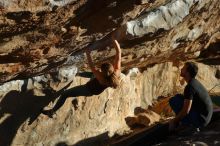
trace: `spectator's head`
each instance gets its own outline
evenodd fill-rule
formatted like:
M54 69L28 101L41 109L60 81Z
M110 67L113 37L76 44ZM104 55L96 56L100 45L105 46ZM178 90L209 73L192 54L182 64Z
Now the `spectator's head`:
M185 66L181 69L181 76L185 78L195 78L198 72L198 68L196 64L192 62L187 62L183 65Z

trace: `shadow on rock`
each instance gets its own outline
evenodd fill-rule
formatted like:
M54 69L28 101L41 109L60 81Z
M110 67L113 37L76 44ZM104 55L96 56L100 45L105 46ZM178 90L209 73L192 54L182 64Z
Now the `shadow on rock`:
M28 120L28 125L31 125L37 118L41 113L42 109L50 103L50 102L55 100L63 90L63 89L67 88L70 84L69 84L58 92L53 92L53 90L49 89L44 90L45 96L38 96L34 95L33 90L27 90L26 92L26 83L24 83L21 89L22 89L21 92L14 90L11 91L6 94L1 101L0 106L0 120L2 121L0 125L0 145L5 146L11 145L12 142L19 128L24 122Z
M80 141L73 145L71 145L72 146L106 146L108 142L109 139L108 132L107 132L100 134L100 135L88 138ZM55 145L56 146L70 146L70 145L69 145L65 142L60 142Z

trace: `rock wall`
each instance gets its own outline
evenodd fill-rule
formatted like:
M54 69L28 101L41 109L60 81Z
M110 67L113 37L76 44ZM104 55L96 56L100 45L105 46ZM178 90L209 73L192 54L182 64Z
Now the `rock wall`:
M174 95L178 93L183 93L183 90L186 84L186 83L182 84L181 82L182 78L180 76L181 65L177 67L172 62L168 62L166 63L158 64L148 68L148 69L143 72L141 76L136 80L140 81L138 83L141 87L140 95L142 100L142 106L145 107L152 104L152 101L156 100L159 96L170 96ZM220 92L220 82L219 77L216 76L218 72L219 68L219 66L210 66L199 63L198 62L199 71L197 77L197 78L207 89L210 93L211 94Z
M87 48L104 51L94 51L93 56L97 65L112 59L114 51L110 50L111 46L110 34L114 34L116 38L120 41L123 51L123 70L127 70L134 67L142 68L148 65L156 64L168 61L174 62L184 60L192 59L200 57L200 62L208 57L201 54L212 47L217 48L219 44L219 0L192 0L152 1L145 2L135 0L125 1L111 0L105 1L99 0L60 1L56 3L66 3L66 5L59 6L55 5L51 6L53 1L38 1L34 2L15 0L17 1L9 1L2 4L0 19L1 24L0 33L0 38L1 48L0 53L1 83L14 79L21 79L39 75L45 72L50 72L59 67L71 65L75 65L81 70L87 70L88 68L85 61L83 52ZM211 49L215 56L214 60L218 61L219 57L219 53L217 49ZM28 10L31 6L36 8L36 10ZM19 9L15 8L15 4Z
M109 88L101 94L97 96L87 97L77 97L78 104L75 107L72 102L74 102L73 98L69 98L61 109L59 110L54 118L50 118L42 114L40 110L52 108L57 98L55 91L58 93L64 88L69 88L86 83L90 79L79 77L74 77L76 72L75 68L69 68L69 74L63 74L68 69L64 68L58 72L55 76L50 74L45 75L23 80L12 81L0 86L0 93L1 97L0 101L1 113L1 124L0 131L1 145L5 145L9 144L14 145L55 145L61 142L71 145L73 144L80 145L105 145L108 138L116 134L124 134L129 131L129 127L126 124L125 118L134 115L134 111L136 107L141 107L146 108L157 100L158 96L171 96L177 93L182 93L184 86L179 83L179 69L171 62L160 64L150 67L142 73L141 73L134 69L130 71L127 75L122 74L120 88L115 90ZM220 91L220 83L220 79L216 77L217 70L220 67L212 67L198 63L199 69L198 78L205 86L208 90L212 89L212 93L219 93Z
M58 1L52 0L37 0L33 1L15 0L0 1L0 123L0 145L54 145L58 144L95 145L105 145L107 139L113 135L126 133L129 129L125 121L125 117L133 116L134 108L141 106L145 109L161 96L170 96L183 91L184 85L180 84L179 72L181 67L181 62L192 60L198 63L199 69L198 78L212 94L220 93L220 50L220 4L218 0L147 0L128 0L124 1L116 0L62 0ZM92 49L92 55L96 65L113 59L114 51L111 47L110 35L114 35L120 42L122 49L122 70L126 75L122 75L121 87L116 90L108 89L100 95L91 97L77 97L78 106L74 106L75 100L69 98L53 119L41 114L42 108L46 109L52 107L61 92L65 89L86 83L89 79L75 76L77 72L87 71L88 67L84 54L85 49Z
M65 142L68 144L87 145L100 145L110 137L117 133L121 134L129 130L125 122L125 118L129 115L133 115L134 108L140 106L140 98L135 90L136 87L135 82L130 80L129 76L122 75L121 87L117 90L109 89L97 96L87 97L77 97L78 102L77 107L71 103L74 102L73 98L69 98L63 107L59 110L54 118L50 118L40 113L44 107L46 109L52 107L56 98L54 91L60 92L66 85L70 83L69 88L86 83L89 79L80 77L74 77L74 79L69 78L65 81L54 82L53 78L46 76L41 76L22 81L12 81L1 86L1 103L0 101L1 113L0 140L0 145L54 145L60 142Z

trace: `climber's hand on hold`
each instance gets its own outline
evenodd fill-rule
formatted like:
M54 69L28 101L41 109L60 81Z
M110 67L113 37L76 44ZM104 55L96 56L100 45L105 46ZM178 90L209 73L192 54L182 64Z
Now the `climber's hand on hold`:
M87 55L90 55L91 51L90 48L87 48L85 52L86 52Z

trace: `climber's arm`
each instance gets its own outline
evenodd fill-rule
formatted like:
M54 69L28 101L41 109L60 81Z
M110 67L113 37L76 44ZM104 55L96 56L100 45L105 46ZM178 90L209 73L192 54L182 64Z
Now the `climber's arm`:
M120 45L117 40L113 39L113 45L116 51L116 53L113 66L114 66L115 72L121 72L121 50Z
M102 78L101 75L100 71L96 69L96 68L92 60L90 53L91 53L89 49L89 47L86 51L86 54L89 66L95 76L98 80L101 78Z

